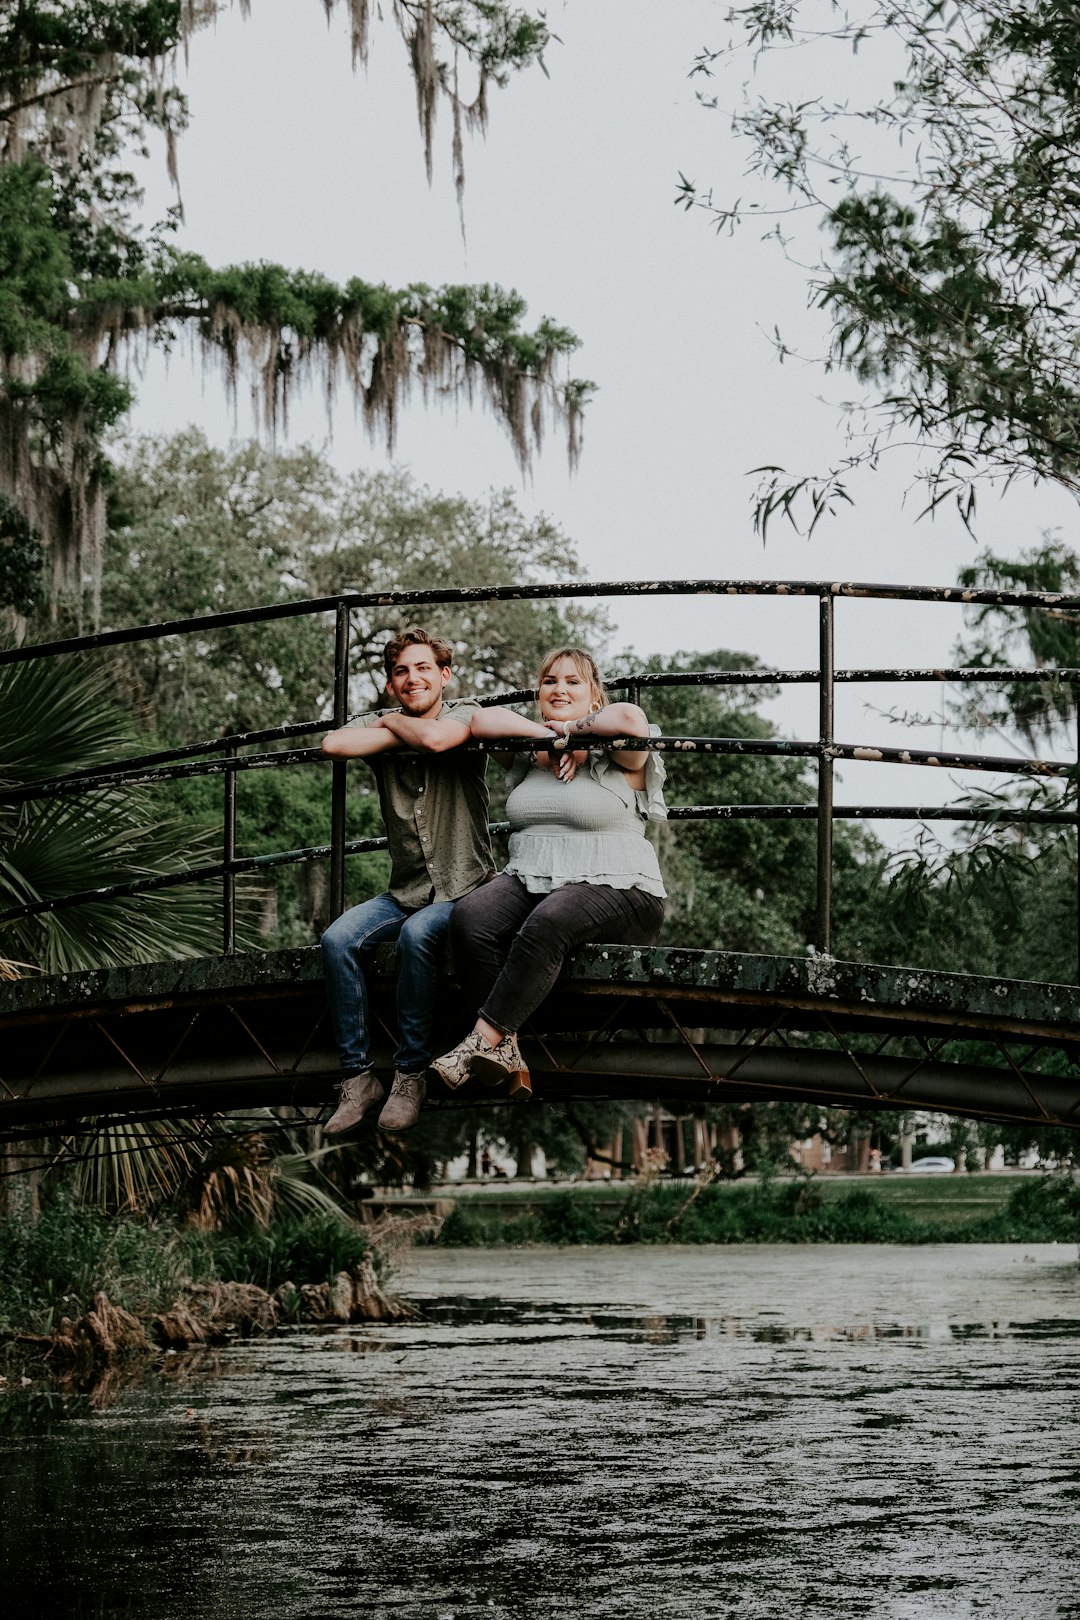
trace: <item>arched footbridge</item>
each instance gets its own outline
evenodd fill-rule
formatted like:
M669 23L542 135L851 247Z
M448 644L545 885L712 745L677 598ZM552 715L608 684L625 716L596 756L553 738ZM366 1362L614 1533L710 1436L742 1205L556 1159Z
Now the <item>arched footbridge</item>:
M327 862L331 914L343 908L348 858L384 843L347 836L347 767L295 742L346 722L355 707L358 660L353 617L394 625L465 604L514 598L709 596L716 602L716 639L736 645L742 599L757 595L813 615L814 668L732 669L638 674L609 684L639 701L655 686L815 687L817 725L808 737L656 737L646 745L659 750L808 760L816 772L816 795L807 803L679 805L677 768L672 771L672 819L813 820L817 853L816 920L806 954L788 957L670 948L597 947L579 955L523 1040L538 1098L655 1098L688 1105L787 1098L862 1109L935 1109L981 1118L1080 1127L1080 988L840 961L832 955L833 831L838 819L1045 824L1068 842L1075 866L1078 819L1075 760L925 750L837 735L836 693L850 686L1055 682L1076 692L1080 669L837 668L834 653L836 614L870 602L998 607L1072 615L1080 599L1046 593L788 581L680 580L347 594L0 651L0 664L85 654L105 661L114 648L169 637L209 638L238 624L306 615L325 626L334 713L119 760L85 773L0 790L0 807L198 775L222 781L221 860L83 893L39 896L0 913L0 955L5 923L165 887L212 883L220 895L221 955L0 983L0 1137L40 1135L49 1125L289 1105L307 1109L331 1101L336 1071L318 949L260 952L237 950L236 886L245 876L290 864ZM241 772L300 766L330 773L328 844L251 856L237 848L236 785ZM889 768L926 767L993 786L1027 776L1053 789L1036 803L1005 795L995 804L836 803L833 774L838 760ZM378 963L372 1003L380 1030L375 1062L388 1066L393 1048L393 952L387 948ZM450 1045L462 1033L464 1014L450 963L441 986L440 1038ZM470 1086L454 1096L432 1086L435 1107L487 1101L499 1095ZM523 702L531 693L486 694L480 701Z
M1005 1121L1080 1124L1080 989L834 961L676 949L606 946L580 953L552 1003L559 1015L539 1016L523 1042L539 1099L660 1098L689 1105L785 1098L863 1109L934 1109ZM333 1096L336 1067L317 948L160 964L13 982L0 989L0 1128L8 1137L40 1131L47 1123L91 1116L166 1116L272 1105L321 1106ZM380 1024L375 1063L391 1067L394 950L383 947L371 998ZM460 1000L450 973L442 985L441 1031L448 1046L461 1032ZM496 1095L473 1083L455 1095L432 1087L435 1106L489 1101Z

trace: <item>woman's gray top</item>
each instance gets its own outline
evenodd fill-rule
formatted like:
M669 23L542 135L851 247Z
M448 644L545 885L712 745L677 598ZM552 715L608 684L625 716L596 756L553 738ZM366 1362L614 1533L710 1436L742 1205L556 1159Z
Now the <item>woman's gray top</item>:
M506 872L518 878L530 893L546 893L567 884L590 883L622 889L637 888L662 898L666 894L655 849L644 836L647 820L666 820L663 788L666 772L660 755L649 752L645 769L645 788L636 790L606 752L592 752L569 784L559 781L552 771L533 765L529 756L514 769L519 781L507 799L507 813L512 828ZM658 728L650 726L650 734L659 735Z

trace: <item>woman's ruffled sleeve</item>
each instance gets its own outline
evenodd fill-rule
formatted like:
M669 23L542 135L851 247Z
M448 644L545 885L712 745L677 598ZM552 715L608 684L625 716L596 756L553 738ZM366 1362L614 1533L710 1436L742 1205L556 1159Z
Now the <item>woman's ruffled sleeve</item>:
M662 821L667 820L667 808L664 800L663 789L667 774L662 755L654 751L648 751L645 769L645 786L639 790L630 788L626 775L612 760L607 750L594 750L589 753L588 768L595 780L619 793L628 805L632 805L643 819ZM649 736L661 736L660 727L650 723Z
M635 791L639 808L648 820L663 821L667 819L667 810L663 791L667 773L662 754L650 749L646 759L644 788ZM659 726L650 723L649 733L652 738L661 735Z

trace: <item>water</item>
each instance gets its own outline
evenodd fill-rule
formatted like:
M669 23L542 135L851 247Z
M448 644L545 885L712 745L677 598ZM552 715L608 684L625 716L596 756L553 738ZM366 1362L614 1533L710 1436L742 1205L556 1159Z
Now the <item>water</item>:
M362 1617L366 1620L544 1620L549 1617L877 1616L877 1620L1080 1617L1080 1403L1080 1275L1071 1246L821 1247L416 1252L399 1278L425 1318L406 1327L302 1332L172 1361L165 1375L130 1389L57 1399L33 1387L4 1395L8 1429L0 1445L5 1610L10 1615L201 1617Z

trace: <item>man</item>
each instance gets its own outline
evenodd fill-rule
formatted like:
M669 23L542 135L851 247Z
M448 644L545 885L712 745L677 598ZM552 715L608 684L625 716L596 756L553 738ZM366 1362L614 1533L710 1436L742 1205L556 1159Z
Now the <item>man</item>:
M380 1127L398 1132L415 1124L424 1100L439 950L446 934L454 902L484 883L493 872L484 755L476 752L450 753L467 740L476 703L443 698L451 677L452 649L442 640L423 628L410 628L393 637L384 650L388 694L399 701L400 709L366 715L323 738L322 751L334 758L365 758L375 775L391 860L390 891L345 911L324 933L321 940L328 991L343 1074L339 1107L324 1129L331 1135L353 1129L375 1104L386 1099L378 1120ZM370 1027L365 970L376 946L395 939L398 945L397 1004L399 1039L389 1097L371 1068Z

